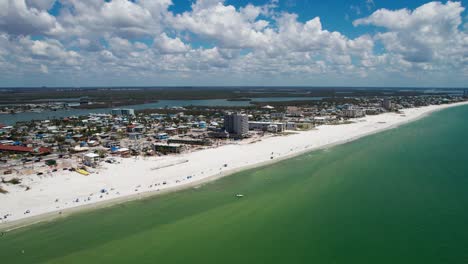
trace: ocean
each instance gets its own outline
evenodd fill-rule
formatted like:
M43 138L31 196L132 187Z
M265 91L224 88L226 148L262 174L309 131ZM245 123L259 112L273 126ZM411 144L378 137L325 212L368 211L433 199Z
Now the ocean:
M79 213L66 218L9 232L0 237L0 262L5 263L252 263L380 263L425 263L468 263L468 129L468 105L444 110L404 126L360 139L350 143L306 154L268 166L242 172L196 188L88 212ZM244 198L236 198L236 194L243 194Z

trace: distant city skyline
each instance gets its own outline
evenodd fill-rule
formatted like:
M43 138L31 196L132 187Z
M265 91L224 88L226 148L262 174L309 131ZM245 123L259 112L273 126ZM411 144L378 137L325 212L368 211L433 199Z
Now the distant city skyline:
M196 0L192 1L152 0L0 0L0 87L42 87L171 86L285 86L420 87L466 87L468 82L468 30L466 1L455 2L403 1L361 0L300 1L286 0Z

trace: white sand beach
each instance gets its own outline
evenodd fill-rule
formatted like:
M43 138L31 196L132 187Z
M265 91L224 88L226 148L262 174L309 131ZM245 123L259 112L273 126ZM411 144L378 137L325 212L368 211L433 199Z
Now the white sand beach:
M146 158L118 158L119 164L102 163L102 167L87 177L74 172L66 171L59 171L52 174L39 176L33 175L23 178L23 183L31 188L28 192L22 187L8 185L8 194L0 194L0 218L8 214L7 219L0 220L0 229L7 229L66 215L77 210L99 207L157 194L196 186L233 173L241 170L263 165L314 150L351 141L361 137L398 126L419 119L434 111L467 103L463 103L407 109L403 110L404 114L389 113L352 120L354 123L334 126L328 125L320 126L316 129L285 136L269 137L251 144L233 144L177 155Z

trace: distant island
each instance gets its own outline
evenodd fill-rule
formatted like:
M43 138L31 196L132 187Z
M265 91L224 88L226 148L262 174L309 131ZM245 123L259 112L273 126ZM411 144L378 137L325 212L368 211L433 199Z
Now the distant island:
M231 98L227 99L227 101L252 101L252 99L250 98Z

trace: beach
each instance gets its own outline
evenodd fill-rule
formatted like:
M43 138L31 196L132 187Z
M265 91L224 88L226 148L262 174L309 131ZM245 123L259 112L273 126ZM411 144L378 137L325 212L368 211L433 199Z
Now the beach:
M22 183L30 187L27 191L21 186L8 187L9 193L0 195L0 216L10 215L0 221L0 229L7 230L37 222L65 216L77 211L92 209L187 188L195 188L202 184L239 171L265 165L315 150L325 148L344 143L416 120L436 111L450 107L464 104L436 105L402 110L402 113L388 113L356 119L351 124L320 126L313 130L300 132L291 135L270 137L251 144L241 142L183 154L159 157L118 159L119 164L111 164L103 163L102 167L87 177L74 172L61 171L48 175L39 176L35 175L24 177Z

